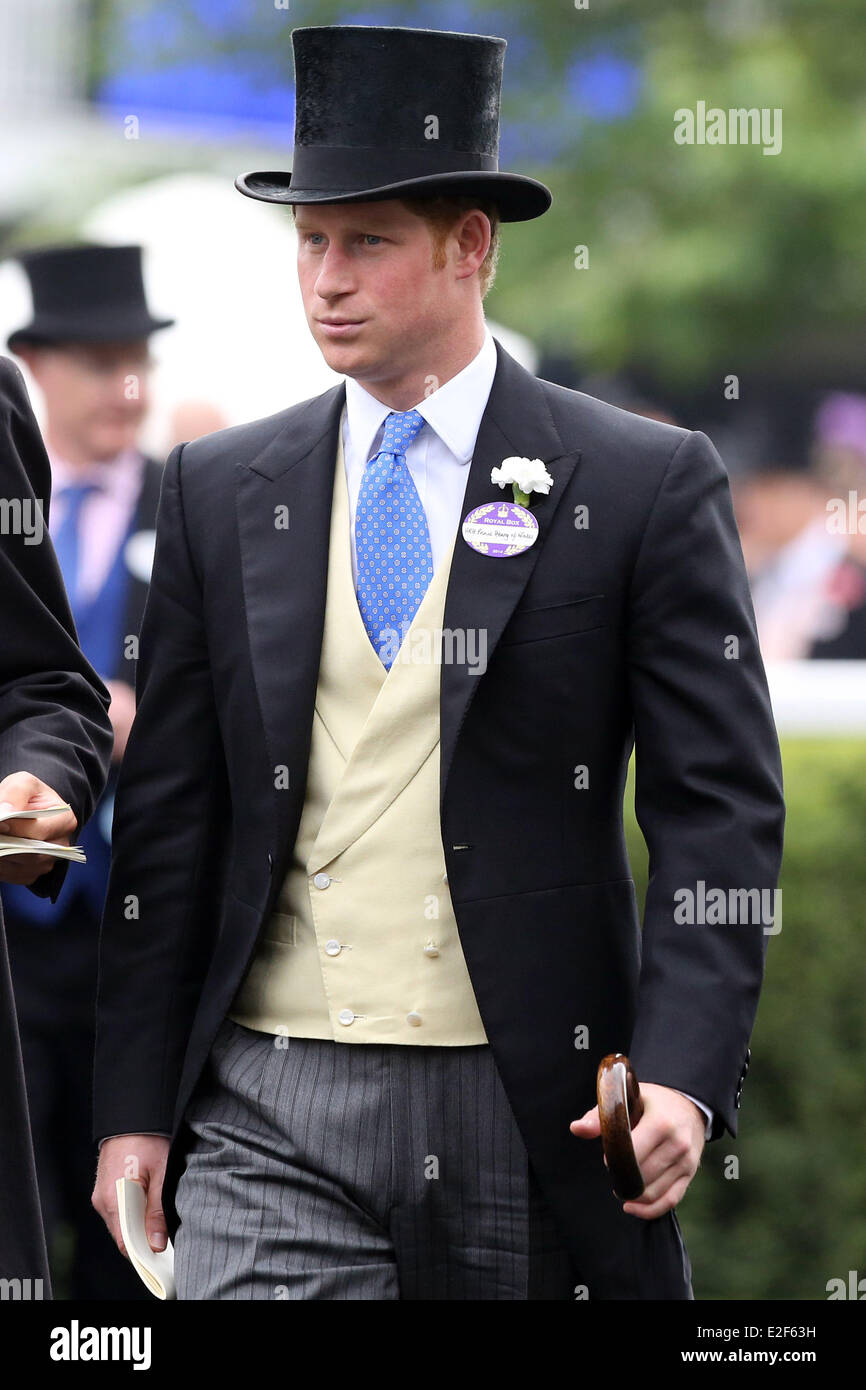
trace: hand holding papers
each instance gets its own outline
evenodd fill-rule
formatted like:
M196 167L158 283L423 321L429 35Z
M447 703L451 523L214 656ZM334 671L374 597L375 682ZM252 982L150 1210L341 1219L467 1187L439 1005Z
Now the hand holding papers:
M80 846L65 845L24 836L0 835L0 856L29 853L46 855L54 858L68 860L72 862L86 862L86 856ZM5 816L0 816L0 824L13 820L36 819L47 816L70 812L72 808L66 803L59 803L47 807L11 812Z

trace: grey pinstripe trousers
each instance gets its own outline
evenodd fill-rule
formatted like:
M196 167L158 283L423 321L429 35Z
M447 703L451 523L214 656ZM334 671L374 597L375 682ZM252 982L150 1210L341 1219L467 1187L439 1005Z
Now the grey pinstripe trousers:
M174 1240L178 1299L314 1299L333 1300L572 1299L579 1278L530 1170L526 1153L489 1046L429 1047L278 1038L225 1020L185 1118L193 1135L174 1201L181 1222Z

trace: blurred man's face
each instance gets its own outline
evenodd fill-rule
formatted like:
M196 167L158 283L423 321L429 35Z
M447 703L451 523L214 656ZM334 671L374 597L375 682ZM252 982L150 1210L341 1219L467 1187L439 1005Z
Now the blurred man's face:
M308 325L328 365L335 371L369 384L384 384L430 370L439 346L452 337L469 304L468 279L479 260L463 267L458 239L449 235L444 269L432 268L433 244L427 223L394 200L350 204L297 205L295 223L298 239L298 274ZM489 226L481 213L469 214Z
M125 448L134 447L148 406L148 377L151 364L147 339L100 344L73 344L54 347L30 348L22 353L45 397L49 438L58 449L69 448L94 461L108 460Z

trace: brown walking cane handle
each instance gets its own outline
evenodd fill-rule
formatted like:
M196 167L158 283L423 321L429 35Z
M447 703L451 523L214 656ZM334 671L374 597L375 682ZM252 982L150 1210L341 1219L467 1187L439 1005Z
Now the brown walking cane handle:
M597 1076L597 1097L603 1149L616 1195L623 1201L634 1200L643 1194L644 1184L631 1139L631 1129L641 1118L643 1110L638 1081L626 1055L618 1053L605 1055L599 1066Z

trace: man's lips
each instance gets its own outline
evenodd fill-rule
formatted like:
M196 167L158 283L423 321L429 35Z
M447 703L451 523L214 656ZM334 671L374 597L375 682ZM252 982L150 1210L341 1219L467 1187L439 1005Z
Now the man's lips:
M364 321L360 321L343 319L331 319L327 320L319 319L318 321L325 332L330 336L341 336L351 333L361 326Z

